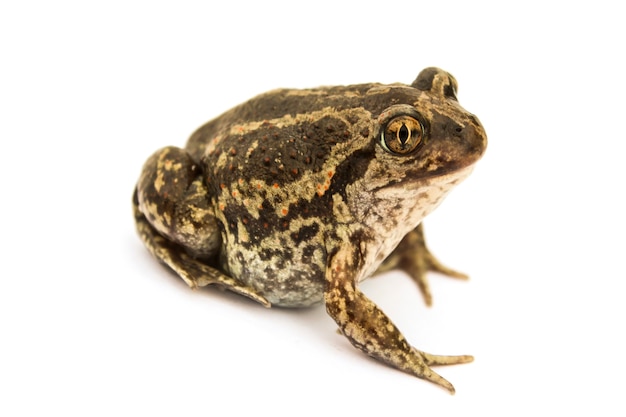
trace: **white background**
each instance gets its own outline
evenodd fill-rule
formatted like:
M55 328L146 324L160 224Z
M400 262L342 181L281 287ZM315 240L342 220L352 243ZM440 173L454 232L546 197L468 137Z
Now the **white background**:
M0 164L2 264L0 286L0 414L8 416L43 415L400 415L624 415L625 362L624 317L625 202L624 14L615 2L439 2L414 0L406 2L267 2L119 2L3 2L0 8ZM266 309L240 297L211 289L193 292L150 257L135 234L130 205L132 191L144 160L161 145L182 145L195 128L234 105L268 89L366 82L411 82L424 66L440 66L457 76L461 104L480 118L489 134L489 149L471 177L424 223L431 248L446 264L472 274L469 283L431 275L435 306L426 309L414 284L399 272L365 282L362 289L381 306L418 348L437 354L474 354L475 363L437 369L458 389L454 397L435 386L374 362L348 345L322 307L305 310Z

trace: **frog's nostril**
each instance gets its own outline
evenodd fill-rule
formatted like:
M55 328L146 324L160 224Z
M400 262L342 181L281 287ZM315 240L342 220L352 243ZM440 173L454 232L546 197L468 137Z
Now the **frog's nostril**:
M455 128L455 130L457 133L461 133L463 129L463 128L459 126Z

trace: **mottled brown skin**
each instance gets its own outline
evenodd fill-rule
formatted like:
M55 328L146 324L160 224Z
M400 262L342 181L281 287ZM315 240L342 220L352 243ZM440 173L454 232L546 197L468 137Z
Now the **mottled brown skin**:
M430 270L465 279L464 275L444 267L432 256L425 245L421 222L469 172L486 149L486 135L478 120L459 106L456 97L457 83L451 75L437 68L426 68L411 85L368 84L300 90L277 90L258 96L202 126L190 138L185 148L168 147L155 152L145 164L133 198L137 230L147 248L193 288L215 284L247 296L266 306L305 307L324 301L327 311L353 345L374 358L455 392L451 384L431 370L430 366L471 362L472 356L434 356L412 347L388 317L357 288L360 281L378 272L399 267L416 281L428 305L432 298L425 275Z

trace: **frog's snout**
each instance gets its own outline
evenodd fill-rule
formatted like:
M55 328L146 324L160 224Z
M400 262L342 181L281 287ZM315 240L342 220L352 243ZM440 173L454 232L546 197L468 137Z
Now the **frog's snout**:
M467 140L469 148L473 151L478 154L478 158L482 156L486 150L488 141L487 140L487 135L485 130L481 123L475 115L469 115L470 124L465 128L470 130L467 134L466 140Z

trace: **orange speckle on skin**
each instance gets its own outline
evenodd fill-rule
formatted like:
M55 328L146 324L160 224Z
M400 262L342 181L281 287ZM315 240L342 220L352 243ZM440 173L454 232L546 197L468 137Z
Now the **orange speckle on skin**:
M258 182L256 187L257 189L261 189L262 187L262 186L261 182Z
M334 173L333 171L328 171L328 177L331 178L333 177Z
M236 198L238 194L239 193L235 190L233 191L232 192L232 196Z
M274 189L278 189L279 188L279 184L278 183L274 183L273 186Z
M243 185L244 181L244 180L240 178L239 180L238 178L238 183L239 185Z
M281 212L284 216L288 214L288 209L286 208L282 208Z
M223 203L219 203L219 208L222 212L225 208L225 205Z
M227 186L223 183L221 183L220 186L221 189L225 189L226 187Z

